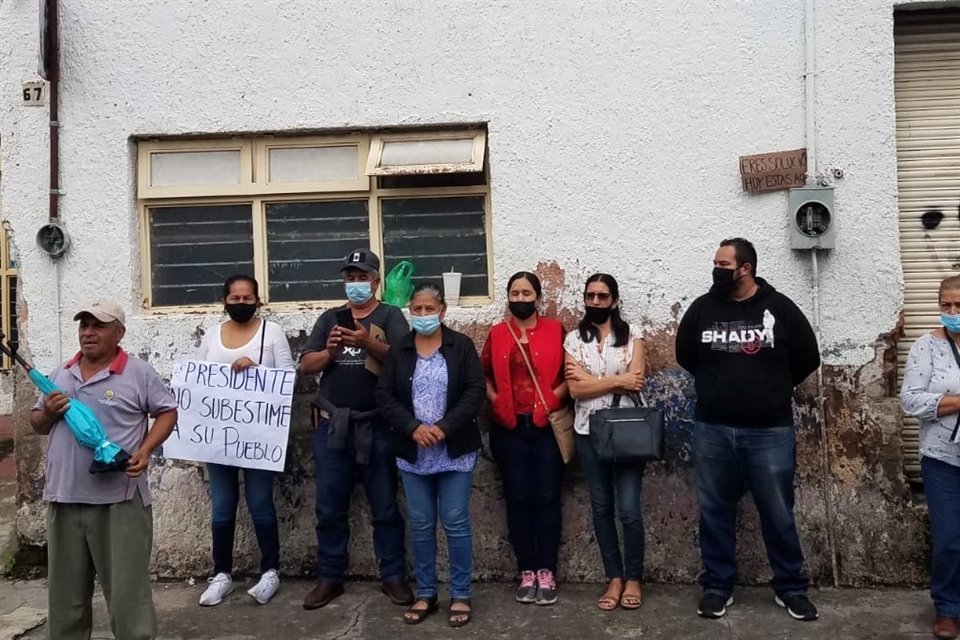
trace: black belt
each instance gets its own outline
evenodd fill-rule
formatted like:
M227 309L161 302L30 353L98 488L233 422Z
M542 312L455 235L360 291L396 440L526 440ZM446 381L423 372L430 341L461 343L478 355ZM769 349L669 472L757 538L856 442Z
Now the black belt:
M534 423L532 414L516 414L516 429L532 430L537 428Z

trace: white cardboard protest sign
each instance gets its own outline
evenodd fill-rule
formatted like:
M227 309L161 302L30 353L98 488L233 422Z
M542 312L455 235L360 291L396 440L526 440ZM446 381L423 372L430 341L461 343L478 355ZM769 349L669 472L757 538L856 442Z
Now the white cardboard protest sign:
M295 370L279 369L258 366L234 373L228 364L191 360L175 363L170 384L178 403L178 425L163 446L163 455L168 458L221 464L247 468L283 471L290 425Z

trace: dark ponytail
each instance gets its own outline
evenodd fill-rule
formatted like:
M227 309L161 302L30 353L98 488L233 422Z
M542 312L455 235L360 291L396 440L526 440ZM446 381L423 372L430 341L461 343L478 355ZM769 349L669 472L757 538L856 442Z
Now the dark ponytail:
M615 307L611 309L610 320L613 334L615 338L614 347L624 346L628 343L630 334L630 325L621 318L621 305ZM615 278L611 275L603 273L597 273L590 276L586 281L584 288L584 299L588 285L594 282L604 283L609 289L611 294L611 305L615 304L620 301L619 287ZM599 341L597 328L584 316L578 324L578 330L581 340L585 343L589 343L595 340Z

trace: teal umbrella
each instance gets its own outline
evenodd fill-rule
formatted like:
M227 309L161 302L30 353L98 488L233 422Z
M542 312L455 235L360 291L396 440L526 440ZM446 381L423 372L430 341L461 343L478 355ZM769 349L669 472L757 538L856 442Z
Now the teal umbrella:
M89 473L100 473L125 470L130 457L129 453L107 439L105 431L92 409L76 399L70 397L68 409L62 417L79 443L93 450L93 460L89 469ZM0 331L0 351L10 357L24 368L29 378L45 396L61 390L46 376L27 363L17 352L16 343L3 344L4 334Z

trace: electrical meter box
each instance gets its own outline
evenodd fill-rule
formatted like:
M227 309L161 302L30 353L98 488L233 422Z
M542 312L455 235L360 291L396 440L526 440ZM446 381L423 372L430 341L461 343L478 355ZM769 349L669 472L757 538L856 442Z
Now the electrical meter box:
M812 249L833 249L835 245L835 220L834 189L830 187L803 187L789 189L788 214L790 218L791 248L803 250Z

